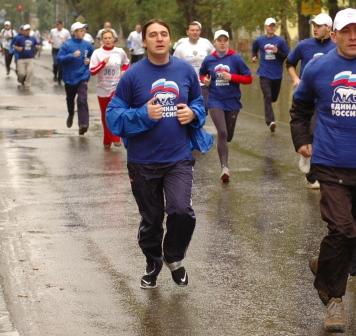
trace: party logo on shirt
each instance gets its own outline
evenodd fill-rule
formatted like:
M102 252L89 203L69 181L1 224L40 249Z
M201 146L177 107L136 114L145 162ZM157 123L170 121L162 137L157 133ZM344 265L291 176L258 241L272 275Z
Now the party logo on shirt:
M177 84L173 81L169 81L164 78L161 78L153 83L150 91L157 99L157 103L161 105L164 111L163 113L163 117L176 117L177 105L176 107L175 101L179 96L179 88Z
M275 60L276 58L276 54L275 56L274 50L275 46L273 44L267 43L269 44L264 45L265 56L265 60Z
M218 64L214 69L216 76L216 86L226 86L230 85L230 84L229 80L225 79L223 73L230 73L230 67L227 65L222 64Z
M331 110L333 116L344 117L356 117L356 74L352 74L352 71L342 71L335 75L331 85L335 87L332 99Z

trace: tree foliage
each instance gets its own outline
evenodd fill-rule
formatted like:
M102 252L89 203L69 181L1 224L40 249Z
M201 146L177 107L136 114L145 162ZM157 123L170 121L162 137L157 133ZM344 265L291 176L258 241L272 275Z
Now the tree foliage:
M204 36L212 37L213 30L221 27L230 31L243 27L248 31L253 32L258 28L263 29L264 20L268 17L274 17L281 25L283 34L288 40L287 21L297 24L301 0L207 0L168 0L164 2L157 0L100 0L100 6L92 6L94 0L66 0L68 4L84 17L92 28L99 29L104 21L110 20L115 28L121 28L125 36L132 30L137 22L142 23L151 18L161 18L165 20L171 25L174 37L178 37L184 34L188 21L197 20L202 23ZM336 12L340 3L336 0L323 0L324 7L330 9L331 14ZM347 6L356 1L354 0L344 0L340 2ZM304 25L308 23L309 18L306 18Z

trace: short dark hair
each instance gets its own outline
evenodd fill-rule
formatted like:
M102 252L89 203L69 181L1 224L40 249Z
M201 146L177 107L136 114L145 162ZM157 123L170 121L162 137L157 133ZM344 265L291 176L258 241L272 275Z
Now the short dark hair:
M56 24L63 24L63 21L62 20L58 20L57 19Z
M151 19L143 25L142 30L142 38L144 42L146 39L146 33L149 26L155 23L159 24L163 26L168 29L169 36L171 36L171 31L169 26L168 23L160 19Z

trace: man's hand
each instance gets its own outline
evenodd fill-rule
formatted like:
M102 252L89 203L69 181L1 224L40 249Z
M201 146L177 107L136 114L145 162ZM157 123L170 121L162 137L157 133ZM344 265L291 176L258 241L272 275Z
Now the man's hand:
M295 88L299 85L301 81L300 78L295 78L293 81L292 86L293 84L293 88Z
M223 71L221 76L222 76L223 79L229 81L230 81L232 76L231 75L229 72Z
M158 98L154 97L148 101L147 104L147 109L149 118L155 120L159 120L162 118L163 110L162 106L160 104L156 104L157 99Z
M90 63L90 59L89 58L85 58L84 60L84 64L87 65Z
M308 145L302 145L297 151L298 153L307 158L310 157L311 157L312 153L312 145L310 144L306 144Z
M103 59L103 60L105 64L107 64L110 58L110 56L108 56Z
M177 114L177 118L181 125L185 125L189 123L193 120L195 119L195 114L186 104L182 103L178 104L177 105L177 109L178 107Z
M278 51L278 47L275 45L273 45L272 53L273 51L273 53L277 53Z
M252 58L252 62L257 62L257 56L253 56Z
M77 51L73 52L73 56L76 57L80 57L81 55L81 54L80 50L75 50Z
M203 84L206 86L210 86L211 82L211 78L209 74L207 74L204 78L203 80Z
M20 46L16 46L16 44L14 47L16 51L21 52L22 52L24 48Z

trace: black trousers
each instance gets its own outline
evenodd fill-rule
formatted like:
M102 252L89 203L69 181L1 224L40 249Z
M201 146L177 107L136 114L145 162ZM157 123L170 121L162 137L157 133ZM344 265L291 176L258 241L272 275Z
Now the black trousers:
M62 79L62 72L61 68L60 63L58 63L57 57L59 50L60 49L52 48L52 52L53 68L53 74L55 79L59 81L63 80Z
M67 110L69 115L74 115L75 103L75 98L77 95L77 101L78 123L79 126L89 126L89 117L88 98L87 94L88 88L88 81L82 81L77 84L73 85L65 84L66 99L67 105Z
M146 262L149 263L156 260L161 262L163 254L166 262L171 263L183 260L194 230L196 220L194 212L192 208L191 197L193 177L193 161L181 161L176 163L167 165L147 165L128 163L127 165L133 194L137 203L141 217L141 221L139 226L138 239L139 246L146 257ZM163 223L165 212L167 213L166 228L166 234L164 235ZM162 240L163 242L163 252L162 249Z
M318 264L318 269L314 284L316 288L326 293L330 297L341 297L345 295L348 277L350 273L351 268L354 267L353 253L355 253L356 248L356 186L347 186L340 184L320 181L320 188L321 195L320 206L322 219L327 222L328 230L328 234L323 239L321 243Z
M4 49L3 48L5 61L6 71L8 75L10 72L10 68L13 56L13 54L9 52L9 50L5 48Z
M277 101L279 95L281 84L281 79L274 79L274 80L264 77L260 77L260 86L263 94L265 119L267 125L268 125L272 122L275 121L275 117L272 106L272 103Z

